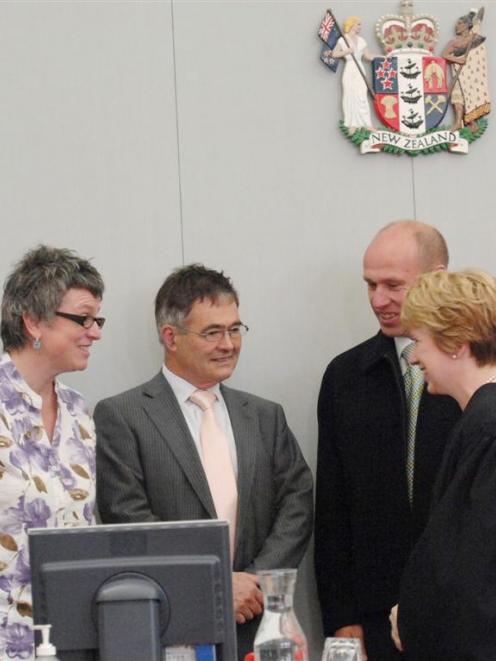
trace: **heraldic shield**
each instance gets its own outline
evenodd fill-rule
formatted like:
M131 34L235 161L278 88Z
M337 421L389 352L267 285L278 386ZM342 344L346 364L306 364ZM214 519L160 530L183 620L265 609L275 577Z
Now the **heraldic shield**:
M444 58L430 55L416 54L410 51L403 53L399 50L395 55L373 58L373 81L375 96L375 111L379 118L387 127L406 135L419 135L433 129L441 123L447 110L449 97L448 91L446 62Z

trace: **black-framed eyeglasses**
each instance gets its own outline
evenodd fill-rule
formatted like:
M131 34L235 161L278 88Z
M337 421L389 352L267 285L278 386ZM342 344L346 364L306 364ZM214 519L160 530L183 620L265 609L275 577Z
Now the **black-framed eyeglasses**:
M224 339L225 335L228 334L231 340L235 341L239 339L249 331L249 327L241 323L242 324L237 324L226 329L213 329L202 332L198 332L190 330L183 330L182 334L194 334L204 339L208 342L214 343L219 342Z
M100 329L104 326L105 321L105 317L96 317L89 315L79 315L57 311L54 314L60 317L68 319L78 324L86 329L90 329L95 322Z

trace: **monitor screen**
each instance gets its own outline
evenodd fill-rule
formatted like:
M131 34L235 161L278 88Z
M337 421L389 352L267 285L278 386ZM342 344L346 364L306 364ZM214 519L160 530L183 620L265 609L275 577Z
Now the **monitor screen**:
M59 658L65 661L152 661L166 656L163 649L186 645L211 646L212 657L219 661L231 661L236 658L236 645L228 530L227 522L212 520L103 525L77 528L29 529L29 542L32 577L34 623L52 625L51 641L56 645Z

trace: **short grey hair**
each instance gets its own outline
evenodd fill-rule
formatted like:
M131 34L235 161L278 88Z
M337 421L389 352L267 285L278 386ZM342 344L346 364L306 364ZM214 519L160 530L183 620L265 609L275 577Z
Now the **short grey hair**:
M201 301L205 298L215 302L222 296L230 297L239 306L239 300L238 295L230 279L221 271L216 271L199 264L191 264L176 269L169 275L160 288L155 300L155 317L160 341L162 341L160 331L163 326L169 324L183 329L186 318L196 301Z
M49 320L57 310L66 292L72 288L88 290L96 298L101 299L104 291L104 283L99 273L89 261L80 257L72 250L55 248L44 245L40 245L26 253L16 265L5 281L1 310L1 337L5 350L22 348L28 341L24 328L23 314L28 314L39 320Z

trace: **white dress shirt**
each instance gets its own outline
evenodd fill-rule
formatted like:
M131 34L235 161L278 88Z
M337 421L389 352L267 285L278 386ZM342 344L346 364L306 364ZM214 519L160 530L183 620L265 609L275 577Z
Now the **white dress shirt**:
M200 457L202 459L202 449L200 435L200 430L202 415L202 411L199 406L188 399L198 388L191 384L168 369L164 363L162 370L164 376L170 385L182 411ZM228 440L230 454L236 478L238 474L237 455L235 440L227 408L220 389L220 385L217 384L208 390L216 395L217 398L214 404L214 409L215 415L219 424L225 433Z

